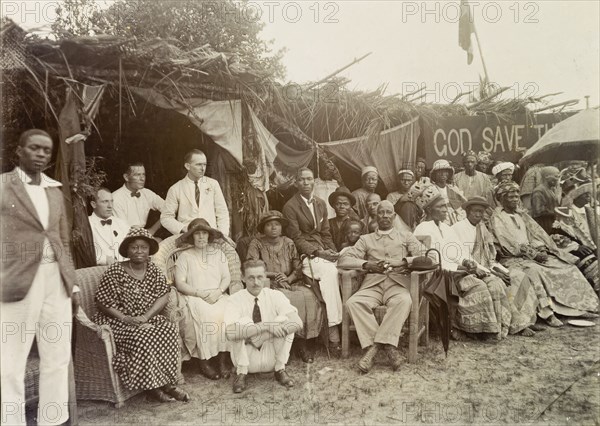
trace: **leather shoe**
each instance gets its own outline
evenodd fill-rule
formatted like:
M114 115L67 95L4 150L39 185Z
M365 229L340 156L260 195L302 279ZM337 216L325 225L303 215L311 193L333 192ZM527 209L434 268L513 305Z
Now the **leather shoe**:
M298 354L304 363L314 363L314 353L312 349L312 345L307 340L303 339L297 339L297 350Z
M179 401L184 402L189 402L191 398L190 398L189 394L181 389L178 388L172 384L169 384L164 386L160 389L162 390L167 394Z
M282 385L288 388L290 388L294 386L294 382L289 376L285 370L286 369L282 369L280 370L275 372L275 379Z
M211 366L209 360L199 360L199 371L202 375L211 380L217 380L221 378L220 374Z
M236 375L233 382L233 386L232 388L234 393L240 393L244 391L246 387L246 374L236 374Z
M401 366L402 365L402 361L400 353L397 347L389 344L385 346L385 350L390 360L390 364L392 367L393 371L397 371Z
M374 359L379 350L378 344L372 344L368 349L363 357L359 360L358 365L359 370L364 373L368 373L374 364Z

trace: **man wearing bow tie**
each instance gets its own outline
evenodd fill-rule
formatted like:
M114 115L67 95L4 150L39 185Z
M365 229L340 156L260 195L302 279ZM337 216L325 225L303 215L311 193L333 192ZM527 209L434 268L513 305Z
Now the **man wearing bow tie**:
M153 210L160 212L163 210L164 200L158 195L149 189L145 188L146 175L144 164L137 162L129 165L126 171L123 175L125 182L122 187L113 192L113 215L124 221L131 227L145 227L148 225L148 230L153 236L160 227L160 221L148 224L148 218L150 211Z
M218 181L206 176L207 159L204 153L198 149L194 149L186 154L184 158L184 166L187 172L185 177L171 186L167 194L164 207L160 217L161 225L174 235L187 231L187 226L193 219L202 218L206 220L210 226L216 228L226 236L230 236L230 221L228 208Z
M120 244L124 239L130 228L126 222L114 216L113 215L113 197L111 192L105 188L99 188L91 204L93 212L89 217L90 226L92 230L96 255L96 259L97 265L109 265L117 261L122 261L123 259L119 254L118 249Z

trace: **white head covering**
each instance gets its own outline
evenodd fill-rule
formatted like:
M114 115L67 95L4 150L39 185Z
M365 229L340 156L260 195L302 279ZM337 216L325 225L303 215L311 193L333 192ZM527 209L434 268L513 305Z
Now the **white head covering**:
M409 174L413 179L415 177L414 174L413 170L403 169L398 171L397 175L405 174Z
M366 166L361 169L361 177L365 175L366 173L370 172L374 172L378 175L378 171L376 167L372 166Z
M495 176L499 173L505 170L510 169L512 173L516 169L514 164L510 162L503 162L498 164L492 168L492 174Z

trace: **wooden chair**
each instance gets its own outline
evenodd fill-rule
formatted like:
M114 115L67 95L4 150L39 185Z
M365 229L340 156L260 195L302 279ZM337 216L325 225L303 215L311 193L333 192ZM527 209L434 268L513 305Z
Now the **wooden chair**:
M76 282L80 289L80 309L75 319L76 345L74 362L76 390L77 399L88 400L99 400L111 402L118 408L122 407L125 401L143 391L140 390L131 390L124 387L112 364L113 357L116 352L116 346L111 328L107 325L98 325L90 320L97 312L95 300L95 295L102 276L107 269L105 265L76 270ZM181 378L181 369L179 364L178 374ZM172 288L170 299L176 290Z
M433 271L413 271L410 276L410 284L409 289L412 301L411 310L407 323L405 323L405 328L408 324L408 335L409 341L408 362L412 363L417 360L419 343L426 346L429 342L429 304L427 299L423 295L423 288L429 277ZM342 346L342 357L349 357L350 337L350 331L356 331L346 305L347 300L359 289L364 277L364 273L356 270L347 270L339 269L339 280L341 287L341 294L343 306L342 317L342 332L341 336ZM374 314L379 324L382 322L387 309L384 305L374 308ZM430 237L417 237L427 248L430 244Z

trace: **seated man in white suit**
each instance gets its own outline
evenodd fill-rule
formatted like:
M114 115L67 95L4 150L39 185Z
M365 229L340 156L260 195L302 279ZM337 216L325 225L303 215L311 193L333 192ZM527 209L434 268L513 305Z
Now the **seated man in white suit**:
M187 225L194 219L203 217L212 227L216 228L225 235L230 235L230 225L228 208L218 181L204 175L207 164L206 156L202 151L195 149L185 154L184 165L188 172L185 177L171 186L167 194L164 207L161 213L161 225L174 235L187 231Z
M94 210L89 217L89 221L93 236L97 265L109 265L115 262L124 260L120 255L118 250L121 243L126 236L130 228L126 222L114 216L113 215L113 197L111 192L106 188L101 187L97 190L93 201L91 201L91 205Z

